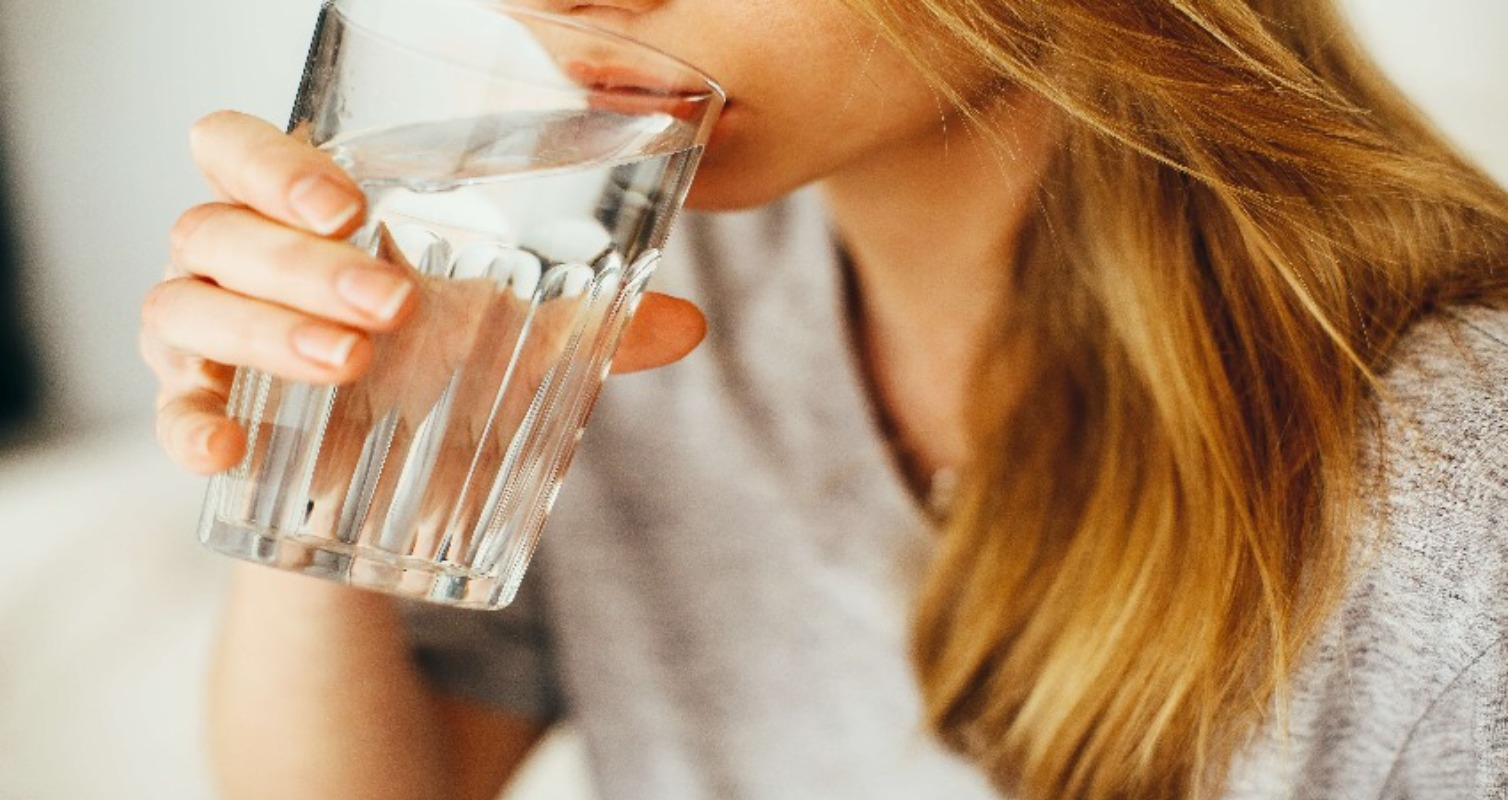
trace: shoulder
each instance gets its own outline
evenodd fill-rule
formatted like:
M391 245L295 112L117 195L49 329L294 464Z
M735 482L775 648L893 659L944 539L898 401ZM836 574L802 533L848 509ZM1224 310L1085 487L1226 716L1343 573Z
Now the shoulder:
M1375 559L1363 573L1375 581L1392 580L1400 591L1440 594L1432 605L1458 618L1478 621L1464 647L1478 651L1508 634L1508 311L1475 307L1447 310L1420 323L1401 340L1384 375L1377 402L1381 423L1376 449L1379 480L1375 497L1370 498L1377 531ZM1367 564L1364 536L1362 564Z
M1377 684L1412 688L1412 699L1402 700L1395 691L1389 699L1406 707L1409 725L1391 766L1387 796L1434 797L1487 797L1508 789L1508 615L1508 310L1465 306L1448 310L1421 322L1402 339L1383 378L1378 400L1381 423L1379 493L1373 500L1375 542L1363 535L1358 548L1358 573L1342 614L1349 656L1377 668ZM1355 650L1372 647L1382 658Z
M1502 721L1507 712L1508 661L1502 660L1508 629L1508 312L1469 307L1436 314L1416 325L1400 340L1382 374L1377 400L1377 437L1367 443L1367 463L1374 468L1353 534L1353 565L1344 594L1293 676L1284 732L1270 728L1238 774L1230 797L1298 796L1416 798L1494 796L1455 791L1462 786L1504 779L1493 767L1508 741ZM1445 776L1431 767L1449 765Z
M1411 470L1407 473L1391 472L1391 478L1419 478L1455 484L1459 477L1494 477L1475 475L1478 470L1508 462L1508 453L1501 445L1508 441L1508 311L1482 307L1463 307L1441 312L1420 322L1400 340L1384 373L1377 403L1384 423L1384 443L1397 468Z
M1380 421L1375 495L1368 499L1372 531L1360 531L1358 565L1363 586L1405 599L1416 610L1406 616L1420 627L1418 634L1452 647L1462 659L1472 658L1508 634L1508 311L1478 307L1449 309L1420 323L1401 340L1384 375L1377 401Z

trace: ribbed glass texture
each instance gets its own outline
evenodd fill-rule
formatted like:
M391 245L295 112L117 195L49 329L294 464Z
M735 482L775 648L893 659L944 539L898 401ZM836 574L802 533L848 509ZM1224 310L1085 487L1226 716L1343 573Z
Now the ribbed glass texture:
M290 130L328 152L365 190L368 216L351 243L412 273L418 288L414 312L398 330L378 337L374 367L356 383L336 387L301 384L247 369L236 374L228 412L246 428L248 447L242 463L211 481L200 536L212 549L253 561L411 597L489 609L512 600L622 334L646 286L721 102L720 91L691 69L646 48L554 18L469 0L336 0L321 16Z

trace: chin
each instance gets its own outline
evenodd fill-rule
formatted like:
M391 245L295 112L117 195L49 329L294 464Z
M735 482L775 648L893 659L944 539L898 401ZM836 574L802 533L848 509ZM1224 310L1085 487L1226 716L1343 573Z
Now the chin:
M799 183L779 180L764 170L737 168L727 164L719 164L711 159L704 159L691 185L685 203L687 210L706 211L734 211L755 208L780 199L800 187Z

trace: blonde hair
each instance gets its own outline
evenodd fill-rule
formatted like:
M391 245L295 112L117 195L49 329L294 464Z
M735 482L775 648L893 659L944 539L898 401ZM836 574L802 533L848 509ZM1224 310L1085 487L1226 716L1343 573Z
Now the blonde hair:
M1322 0L850 0L928 75L948 102L981 121L990 98L979 86L1025 88L1061 108L1069 121L1019 249L1009 306L978 374L971 416L978 451L915 609L913 656L930 721L946 742L974 759L1001 787L1027 798L1182 798L1218 792L1231 759L1281 703L1296 659L1339 597L1365 479L1361 455L1375 422L1375 377L1409 325L1443 304L1498 301L1505 293L1502 257L1508 250L1508 197L1443 142L1361 53L1333 5Z

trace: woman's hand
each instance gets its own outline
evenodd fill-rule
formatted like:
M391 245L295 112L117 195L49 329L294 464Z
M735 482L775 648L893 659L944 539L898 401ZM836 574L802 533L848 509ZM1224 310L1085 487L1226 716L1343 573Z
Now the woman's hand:
M327 155L257 119L233 112L217 112L195 124L191 137L194 159L217 198L180 216L171 233L171 261L163 281L151 290L142 307L141 353L158 378L157 429L161 444L176 461L196 472L213 473L235 464L245 449L244 431L225 415L233 366L248 366L294 380L325 384L350 382L369 370L375 350L374 336L401 328L419 306L423 280L404 264L376 258L342 240L360 226L366 208L357 186ZM700 310L686 301L651 293L644 298L617 351L615 373L646 369L674 362L695 349L706 329Z

